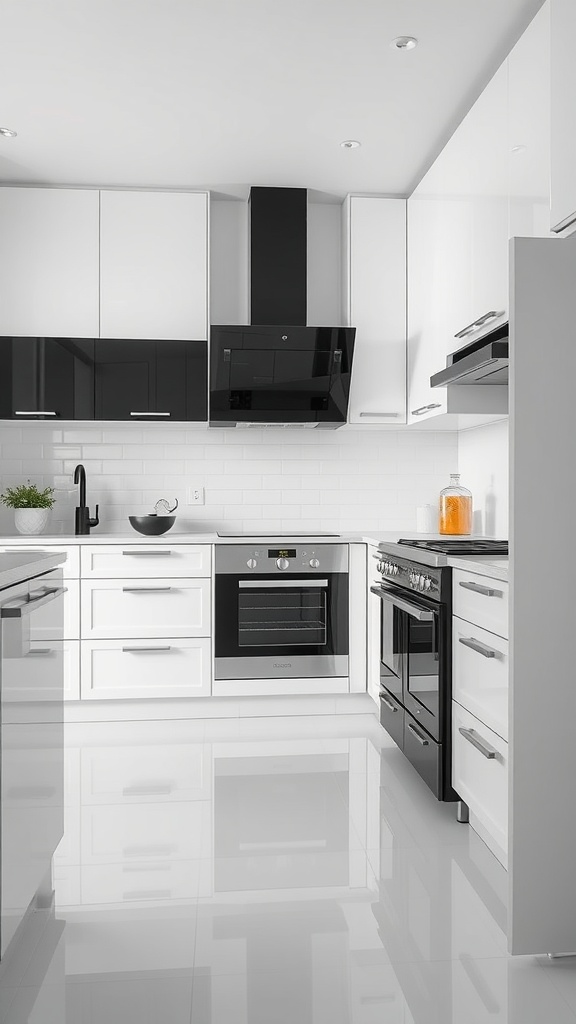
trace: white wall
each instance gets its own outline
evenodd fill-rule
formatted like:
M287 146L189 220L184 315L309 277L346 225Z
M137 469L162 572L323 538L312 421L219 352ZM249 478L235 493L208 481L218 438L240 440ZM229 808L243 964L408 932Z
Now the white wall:
M471 490L473 497L474 519L474 532L504 539L508 537L508 493L509 471L508 430L508 418L491 424L461 431L458 435L458 467L461 474L461 484Z
M57 489L57 502L48 533L72 533L77 492L71 480L76 463L83 462L87 473L87 500L92 510L98 501L102 524L98 532L129 532L128 515L147 513L159 497L178 498L180 504L178 530L209 530L220 527L238 531L315 530L380 532L389 530L414 531L416 523L416 506L434 502L457 465L457 433L402 430L362 430L346 427L335 430L269 429L221 429L173 424L83 424L58 427L48 424L0 425L0 488L29 479L43 486L54 485ZM192 485L206 488L206 505L186 508L186 489ZM13 514L0 505L0 533L13 534Z

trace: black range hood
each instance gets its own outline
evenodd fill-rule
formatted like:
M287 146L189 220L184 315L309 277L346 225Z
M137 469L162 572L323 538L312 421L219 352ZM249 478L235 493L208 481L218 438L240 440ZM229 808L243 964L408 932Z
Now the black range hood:
M508 385L509 349L509 326L507 322L495 328L490 332L464 346L448 357L446 368L430 377L430 387L443 387L457 385Z
M292 426L334 428L346 423L355 333L355 327L306 327L307 301L307 189L253 187L249 199L250 248L250 325L223 325L211 327L210 350L210 426Z

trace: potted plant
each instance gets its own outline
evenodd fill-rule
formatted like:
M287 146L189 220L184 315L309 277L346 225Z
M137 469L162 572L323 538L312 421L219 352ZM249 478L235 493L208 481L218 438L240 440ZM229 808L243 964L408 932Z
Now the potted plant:
M50 487L40 490L28 480L26 484L21 484L14 487L7 487L5 492L0 495L0 502L6 506L15 510L15 527L20 534L32 535L40 534L44 529L48 521L50 511L55 502L54 493L54 488Z

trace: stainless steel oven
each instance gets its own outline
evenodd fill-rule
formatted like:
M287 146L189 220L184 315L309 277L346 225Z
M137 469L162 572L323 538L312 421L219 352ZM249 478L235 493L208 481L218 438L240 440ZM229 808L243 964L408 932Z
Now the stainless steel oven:
M327 692L335 685L337 693L347 688L349 643L348 614L348 546L344 544L306 543L286 544L266 540L256 544L225 544L216 546L215 573L215 693L241 692L241 688L217 686L219 681L264 680L324 680L317 692ZM280 690L272 688L267 692L291 692L290 687Z
M374 583L370 591L380 599L380 692L381 723L439 799L454 799L450 785L449 744L449 718L451 694L450 610L450 569L417 571L413 562L397 557L393 562L381 555L378 567L384 579Z

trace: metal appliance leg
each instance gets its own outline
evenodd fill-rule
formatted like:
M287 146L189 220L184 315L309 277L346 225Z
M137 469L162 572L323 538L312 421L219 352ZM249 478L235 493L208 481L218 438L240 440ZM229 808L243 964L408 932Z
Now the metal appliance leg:
M469 823L469 809L467 804L464 801L460 800L457 803L456 816L456 820L460 823Z

